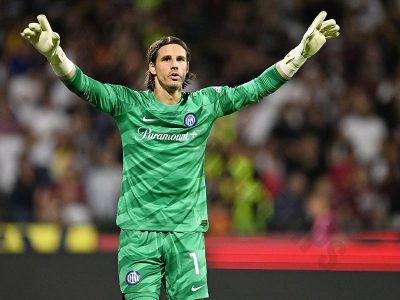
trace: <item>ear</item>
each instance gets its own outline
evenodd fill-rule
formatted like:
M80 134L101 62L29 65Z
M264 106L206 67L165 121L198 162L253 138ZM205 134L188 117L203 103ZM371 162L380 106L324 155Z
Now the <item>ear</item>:
M189 62L187 62L187 69L185 74L185 78L186 80L190 72L189 71Z
M153 62L150 62L149 65L149 70L152 75L156 75L156 71L155 66Z

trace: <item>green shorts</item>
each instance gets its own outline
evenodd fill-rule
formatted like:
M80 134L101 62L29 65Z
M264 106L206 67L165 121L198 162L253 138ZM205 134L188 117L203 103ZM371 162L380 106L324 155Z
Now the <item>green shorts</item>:
M126 300L135 299L159 299L161 284L162 282L165 287L169 300L183 300L208 298L207 272L204 243L204 234L201 232L164 232L121 230L120 237L118 255L118 266L120 289Z

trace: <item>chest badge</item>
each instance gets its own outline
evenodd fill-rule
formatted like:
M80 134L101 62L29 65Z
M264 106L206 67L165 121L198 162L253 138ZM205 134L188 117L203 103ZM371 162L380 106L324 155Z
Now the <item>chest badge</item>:
M196 124L197 120L195 114L193 113L189 113L185 115L184 120L184 124L188 127L192 127Z

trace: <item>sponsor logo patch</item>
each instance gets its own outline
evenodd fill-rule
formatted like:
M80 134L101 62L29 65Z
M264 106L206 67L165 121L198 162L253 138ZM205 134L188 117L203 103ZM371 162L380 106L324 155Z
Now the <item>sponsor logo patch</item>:
M132 271L128 272L125 279L126 279L126 283L129 285L134 285L138 284L140 280L140 276L139 272L135 271Z

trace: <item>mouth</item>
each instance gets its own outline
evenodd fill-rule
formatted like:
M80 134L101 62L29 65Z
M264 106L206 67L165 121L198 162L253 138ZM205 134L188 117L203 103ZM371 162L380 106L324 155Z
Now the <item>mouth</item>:
M179 73L173 72L174 73L170 73L169 76L172 80L176 81L180 80L181 76L180 77Z

